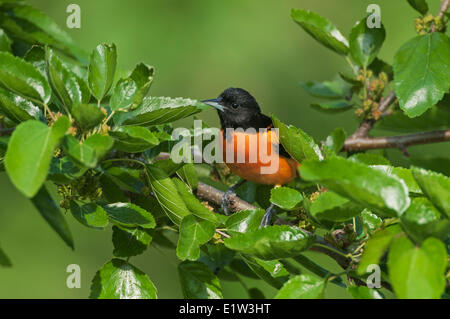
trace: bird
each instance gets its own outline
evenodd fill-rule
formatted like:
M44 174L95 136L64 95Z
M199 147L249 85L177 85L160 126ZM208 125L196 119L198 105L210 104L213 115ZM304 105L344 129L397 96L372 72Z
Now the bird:
M216 98L202 101L203 103L213 107L217 110L221 125L219 147L222 151L222 157L232 173L242 178L239 182L229 188L225 193L222 199L222 208L228 216L228 199L238 187L247 181L279 187L293 181L297 176L297 169L300 164L294 159L289 154L279 142L272 120L269 116L263 114L259 105L254 97L247 91L241 88L230 87L225 90ZM269 226L275 213L273 202L267 209L261 221L260 228Z

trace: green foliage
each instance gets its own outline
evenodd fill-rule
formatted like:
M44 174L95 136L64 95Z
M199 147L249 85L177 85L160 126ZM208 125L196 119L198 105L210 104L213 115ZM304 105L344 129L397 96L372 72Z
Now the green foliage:
M152 96L150 90L156 72L152 66L140 62L128 73L117 72L118 56L115 44L100 44L88 55L44 13L22 3L0 1L0 171L5 171L14 186L30 200L36 209L67 245L73 249L75 244L65 218L74 218L82 225L97 231L112 227L113 258L96 273L91 284L91 298L157 298L156 288L146 274L131 264L130 260L155 245L173 250L180 261L178 268L182 292L186 298L229 298L222 292L221 281L228 280L243 282L243 278L259 279L278 290L275 298L324 298L329 282L345 289L355 298L376 299L392 296L385 288L373 289L359 285L368 279L373 265L380 265L382 287L391 287L396 298L441 298L448 286L448 243L450 231L450 186L448 158L432 152L425 157L412 156L408 162L398 160L387 153L358 150L349 153L346 142L367 137L348 134L339 127L328 133L320 143L306 132L273 117L274 127L279 130L279 139L285 150L299 163L298 178L287 185L275 188L250 183L237 190L238 195L256 207L225 216L220 209L220 196L206 187L211 184L223 191L235 181L235 176L217 164L178 163L168 155L174 147L174 122L202 111L206 106L194 99ZM302 89L322 100L311 105L329 115L352 109L362 122L389 131L416 132L449 129L449 38L444 32L447 21L430 15L426 1L410 0L410 5L429 20L427 28L418 30L419 35L407 41L396 53L393 66L381 60L378 54L388 30L368 27L364 17L353 27L347 40L330 21L311 11L292 9L291 18L318 42L342 56L351 67L329 81L302 81ZM338 272L305 254L309 249L327 254L337 261L342 270ZM265 210L272 202L278 212L275 225L260 227ZM378 108L393 88L397 99L383 115ZM248 287L242 284L250 297L266 298L260 290ZM11 261L0 248L0 267L11 267ZM191 128L191 138L198 134ZM60 208L71 213L64 216Z

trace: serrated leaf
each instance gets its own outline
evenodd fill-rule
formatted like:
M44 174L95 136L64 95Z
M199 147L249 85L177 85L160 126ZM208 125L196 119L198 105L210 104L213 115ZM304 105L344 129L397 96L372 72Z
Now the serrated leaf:
M262 228L257 230L244 233L235 233L229 238L225 238L224 241L226 247L246 254L253 255L258 258L265 260L270 260L282 258L288 258L299 254L310 247L315 242L315 236L305 232L300 229L295 227L274 225L270 227Z
M349 86L341 81L326 81L322 82L314 81L310 81L306 82L301 82L300 84L303 89L313 96L324 98L335 99L341 99L348 95L349 90Z
M326 113L336 113L345 111L349 110L352 106L353 104L346 100L338 100L336 101L319 103L315 103L311 104L312 107L319 111Z
M397 177L362 164L338 157L334 157L319 161L305 160L299 169L301 177L305 180L319 183L338 194L364 206L369 207L378 213L389 216L399 216L408 208L410 201L408 194L408 189L403 181Z
M350 35L349 42L350 48L350 52L353 59L359 66L366 68L373 62L379 51L384 41L386 33L383 25L379 28L369 28L367 25L367 18L364 18L356 23L356 24L352 29Z
M337 53L345 55L348 51L348 42L336 27L328 20L309 10L293 9L291 11L291 18L297 23L310 35L320 43Z
M4 89L0 87L0 111L5 115L12 121L18 123L32 119L40 120L44 117L43 113L37 105L31 101L26 99L21 96L10 91Z
M64 217L60 211L58 205L48 192L44 185L35 196L31 200L33 204L40 214L64 241L68 246L74 249L74 245L72 236L67 223Z
M117 63L117 53L115 44L110 45L106 44L100 44L92 51L90 58L90 62L88 70L88 82L92 95L100 102L108 92L113 82Z
M437 209L448 217L450 217L450 178L439 173L415 167L412 167L412 173L418 184L427 198L431 201Z
M300 129L294 127L290 125L286 125L277 119L278 118L273 117L273 122L275 127L279 129L279 138L281 143L286 149L289 154L295 159L299 162L308 159L322 159L323 157L319 148L312 138Z
M46 58L49 82L53 90L62 104L70 110L74 104L79 104L88 103L90 98L89 88L85 82L69 69L65 67L59 57L48 47L46 49Z
M210 210L197 199L192 192L184 182L176 178L171 179L177 190L180 197L183 201L190 212L198 218L203 219L212 223L217 226L220 225L225 218L225 216L216 213ZM186 215L183 219L187 217Z
M271 190L271 194L270 199L271 203L283 209L288 210L295 210L300 207L303 200L301 193L294 189L287 187L276 187Z
M122 151L130 153L135 153L142 152L146 150L159 144L159 141L155 135L149 130L145 128L137 126L127 126L123 127L120 127L108 133L114 138L115 142L115 148Z
M341 128L337 128L328 136L323 144L324 151L327 156L329 156L337 154L341 151L344 145L347 135L345 131Z
M287 281L275 297L275 299L323 299L324 291L326 284L325 280L312 275L307 274L303 274L294 277Z
M142 103L143 99L147 94L153 80L154 68L143 63L139 63L135 68L129 77L120 79L113 90L110 102L110 106L113 111L119 110L125 110L129 108L133 109Z
M82 143L75 138L71 135L66 135L62 143L62 146L64 150L70 158L80 165L90 168L94 168L97 166L98 162L109 150L113 145L112 139L108 136L97 134L93 134Z
M327 191L319 194L319 196L310 204L308 208L308 212L315 218L320 221L344 222L360 214L363 208L360 206L355 204L347 199L340 196L332 192Z
M443 95L450 89L450 41L447 36L438 32L429 34L416 36L403 45L397 52L394 58L394 90L399 101L400 106L409 117L415 117L422 114L442 99Z
M393 227L389 227L385 229L375 232L364 247L364 251L357 269L357 273L361 275L367 272L369 266L374 264L376 265L380 263L381 258L387 250L395 236L400 232L401 232L401 228L397 225Z
M125 261L120 259L112 259L111 261L102 266L102 267L96 274L91 285L91 289L90 298L99 299L157 299L157 290L146 274L139 269Z
M33 197L39 190L45 181L48 173L53 152L70 126L70 122L68 118L64 116L56 121L53 127L48 127L41 122L34 120L30 120L22 123L16 128L11 137L5 157L5 164L6 170L12 182L22 193L28 197Z
M348 158L349 160L361 163L368 165L390 165L390 162L384 157L378 154L366 153L358 153L353 155Z
M178 265L178 270L183 294L186 299L222 299L222 292L220 282L219 280L204 263L192 261L184 261Z
M88 130L98 125L102 122L105 117L105 113L101 109L95 105L91 104L77 104L72 107L71 113L75 119L80 128L84 130Z
M158 168L148 164L147 169L150 184L152 188L154 194L167 216L178 226L183 218L191 213L183 201L178 194L177 189L173 182L170 178L165 172Z
M189 186L191 190L193 190L197 189L198 185L198 180L197 173L195 169L194 164L190 163L185 163L181 168L177 170L177 175Z
M135 204L118 202L120 203L113 203L105 205L103 207L110 219L116 223L123 226L128 227L135 227L139 226L146 229L150 229L155 227L156 225L155 221L151 213L148 212Z
M257 258L247 255L242 255L242 259L251 271L251 274L256 274L256 278L260 278L276 289L280 289L283 285L289 278L289 273L284 267L282 263L278 260L272 260L268 261ZM231 268L235 271L235 268Z
M214 224L206 220L199 219L193 215L189 215L184 217L180 225L180 232L176 251L177 255L180 260L197 260L200 256L200 246L208 242L213 236L215 232L215 228Z
M424 241L420 247L416 247L405 237L400 237L393 242L388 257L388 264L389 276L395 293L398 298L438 299L445 290L445 271L447 264L447 253L444 244L440 241L434 238L430 238Z
M70 203L70 210L75 219L85 226L93 228L102 229L106 227L109 222L108 217L104 209L100 206L94 203L89 203L81 205L81 206L76 202L72 200Z
M113 233L112 239L114 247L113 254L117 257L129 257L136 256L141 254L145 251L152 241L152 237L148 230L139 228L127 228L116 225L112 227Z
M115 125L126 125L149 126L173 122L174 121L194 114L199 112L203 109L203 105L195 100L180 98L158 97L145 97L142 104L132 111L128 112L117 112L114 118Z
M0 84L1 84L8 89L25 97L41 101L42 102L47 104L50 100L51 94L51 89L49 84L43 75L31 64L7 52L0 52L0 65L3 65L0 69Z
M419 197L413 199L411 205L401 218L401 221L406 233L416 242L421 242L427 238L432 236L440 239L444 241L450 232L450 220L446 219L440 219L440 214L434 206L425 198Z
M127 191L135 193L140 194L145 186L144 182L140 178L141 170L134 169L123 167L114 166L109 168L105 171L108 176L113 180L115 184Z
M262 219L265 213L265 211L261 209L255 209L253 210L245 210L237 212L229 216L225 223L225 226L228 232L235 232L244 233L257 230L259 227Z

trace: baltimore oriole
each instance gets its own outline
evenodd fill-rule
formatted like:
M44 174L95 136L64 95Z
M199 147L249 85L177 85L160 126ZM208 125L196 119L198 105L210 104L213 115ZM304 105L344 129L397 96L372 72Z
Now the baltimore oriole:
M299 163L290 156L279 142L271 118L263 114L255 98L244 89L236 88L228 88L220 94L219 98L202 101L217 109L221 124L221 139L224 162L233 173L244 179L228 189L222 200L222 207L228 215L227 203L230 195L247 180L257 183L278 186L291 182L297 175L297 168ZM275 209L272 203L261 221L261 226L266 226L270 224Z

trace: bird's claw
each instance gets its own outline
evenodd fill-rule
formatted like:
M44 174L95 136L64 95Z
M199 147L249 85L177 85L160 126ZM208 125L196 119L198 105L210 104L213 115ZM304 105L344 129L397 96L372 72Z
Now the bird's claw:
M266 209L266 212L263 217L260 224L259 228L263 228L269 226L271 223L272 218L276 213L273 203Z

